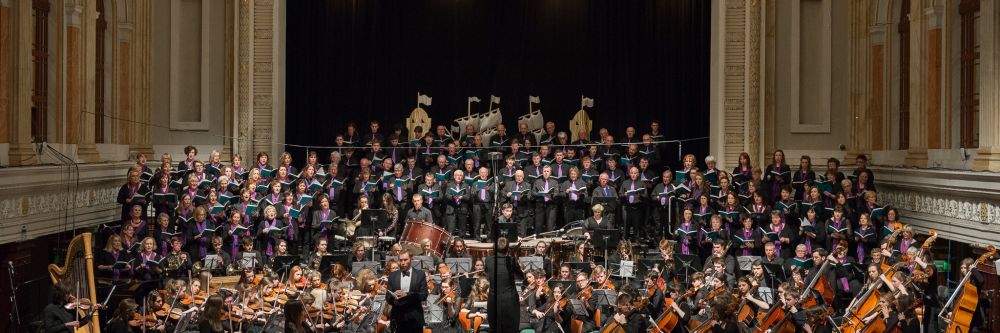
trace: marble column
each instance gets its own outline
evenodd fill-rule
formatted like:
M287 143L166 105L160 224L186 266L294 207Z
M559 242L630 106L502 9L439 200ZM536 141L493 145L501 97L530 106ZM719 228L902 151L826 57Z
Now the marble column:
M64 12L65 16L66 59L65 69L66 73L65 78L65 104L67 121L66 126L66 144L80 144L80 138L83 103L83 90L81 46L81 23L83 11L83 6L74 1L68 1Z
M851 131L850 144L844 161L854 161L859 154L869 154L871 150L867 117L867 108L869 101L868 87L870 75L868 71L870 50L869 45L869 11L870 5L868 0L852 0L850 4L850 18L851 30L850 37L851 55L850 116Z
M7 106L7 130L9 146L9 161L11 166L17 166L35 164L37 160L31 142L31 98L34 80L33 75L32 48L34 27L31 1L13 1L8 4L10 20L2 20L9 23L9 43L2 43L10 46L9 56L10 62L10 74Z
M152 21L152 0L133 0L135 14L132 52L133 66L133 84L131 89L134 120L132 131L133 136L129 146L132 151L145 153L152 161L159 158L152 156L153 152L150 137L150 129L147 125L150 121L150 81L152 80L150 64L152 35L151 27Z
M927 82L929 78L927 74L929 61L928 54L929 47L928 34L928 17L924 15L925 1L913 0L910 7L910 47L911 53L910 60L910 91L918 93L910 94L909 141L909 146L903 165L910 167L926 168L928 164L928 119L931 99L926 96L929 87L941 85Z
M980 98L979 125L980 129L979 148L973 162L973 170L979 170L1000 171L1000 48L1000 30L997 26L1000 22L1000 5L995 1L981 1L980 6L980 77Z
M80 161L90 163L99 161L100 157L95 145L95 125L96 119L95 115L96 91L95 83L96 73L94 65L96 61L96 45L95 41L96 29L96 0L81 0L83 11L81 16L80 29L80 73L82 77L81 88L82 97L80 98L82 107L80 115L81 124L80 137L77 146L77 157Z

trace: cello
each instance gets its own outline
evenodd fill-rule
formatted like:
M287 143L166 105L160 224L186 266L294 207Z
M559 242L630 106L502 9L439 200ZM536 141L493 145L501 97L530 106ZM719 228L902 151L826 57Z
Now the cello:
M666 308L656 321L656 328L660 332L672 332L679 323L680 321L680 317L673 309L673 304L675 301L670 298L666 298L664 302ZM692 288L679 297L676 301L678 304L687 298L695 295L698 290Z
M990 245L986 252L977 259L969 268L962 280L958 285L958 289L952 295L947 303L943 306L939 317L945 319L948 324L945 333L955 333L968 332L970 328L973 315L978 305L979 299L978 288L969 280L977 266L981 264L996 254L996 248ZM953 307L950 315L946 316L949 307Z

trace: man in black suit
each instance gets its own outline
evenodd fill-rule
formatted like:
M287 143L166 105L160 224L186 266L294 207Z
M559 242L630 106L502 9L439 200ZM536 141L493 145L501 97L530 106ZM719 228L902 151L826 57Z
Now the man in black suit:
M423 271L411 268L411 254L404 250L399 256L400 270L390 274L388 278L388 287L386 299L393 306L389 315L392 332L421 332L424 325L424 312L422 306L428 295L426 277Z

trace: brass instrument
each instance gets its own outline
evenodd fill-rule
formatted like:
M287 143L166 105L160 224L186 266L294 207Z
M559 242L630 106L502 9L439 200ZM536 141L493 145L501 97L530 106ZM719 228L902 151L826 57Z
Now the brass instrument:
M60 267L54 264L47 266L53 284L66 283L77 292L76 299L86 298L92 300L97 300L97 290L95 285L92 243L92 233L84 233L75 237L70 241L64 266ZM91 317L88 324L74 329L74 333L100 333L99 324L102 322L99 317L98 311L92 311L86 315Z
M182 263L180 257L181 256L168 254L166 271L170 272L177 271L180 267Z

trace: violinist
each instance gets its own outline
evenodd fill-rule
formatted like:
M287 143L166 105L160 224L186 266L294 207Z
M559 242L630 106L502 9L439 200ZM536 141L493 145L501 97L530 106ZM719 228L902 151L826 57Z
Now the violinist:
M307 281L304 292L313 296L314 300L311 304L313 307L322 308L323 304L327 301L326 295L327 295L326 289L327 285L322 282L322 277L320 271L309 271L307 275Z
M218 295L209 296L206 302L202 313L199 320L198 326L200 333L221 333L225 331L222 322L223 298Z
M617 288L609 278L608 272L606 268L602 265L598 265L593 268L593 273L592 278L595 283L594 288L597 289L608 289L613 291Z
M87 325L92 317L89 315L80 316L76 312L78 305L74 296L70 294L70 290L68 286L62 283L53 284L50 294L50 304L46 305L43 311L43 328L45 333L72 333L76 329Z
M571 317L572 313L568 306L569 301L568 297L564 297L564 286L561 284L557 284L551 288L551 294L546 296L547 302L541 305L541 307L532 311L536 319L534 327L535 332L544 333L560 333L569 331L569 324L567 320Z
M432 332L454 333L459 332L456 322L459 312L460 306L457 291L452 285L458 281L452 279L442 279L440 286L441 293L436 303L436 305L442 308L443 313L441 322L437 323L432 323L428 325Z
M582 322L583 332L589 332L594 331L599 328L595 323L593 319L595 314L598 310L596 297L592 297L593 287L588 273L584 271L579 271L576 276L576 283L575 288L577 291L577 299L582 302L587 312L586 316L573 315L572 322Z
M107 332L112 333L126 333L139 332L144 323L144 319L140 314L136 312L137 305L133 299L129 298L121 301L118 306L107 326Z
M309 332L305 324L306 318L305 306L301 300L289 300L284 306L285 321L284 332L289 333L305 333Z
M724 259L716 257L714 257L709 260L710 266L706 270L706 274L710 274L715 277L721 283L726 287L732 287L735 285L736 281L735 275L726 272L725 263Z
M475 281L469 294L468 299L465 300L463 307L462 315L460 315L460 319L465 319L463 324L466 331L471 331L474 327L469 327L469 323L474 321L478 318L482 318L483 321L488 320L486 308L481 306L480 304L484 304L488 300L490 289L489 281L483 277L479 277Z
M659 317L664 307L664 303L665 299L663 291L658 287L657 282L659 275L654 272L648 272L644 278L644 288L647 290L644 296L643 307L638 311L646 316L654 319Z
M541 307L548 302L547 286L545 285L544 274L539 270L530 270L524 272L524 278L525 285L519 297L519 301L522 305L520 308L528 313L522 313L522 320L530 318L541 319L544 315L544 309Z
M174 332L174 327L166 322L166 320L173 309L171 309L169 304L166 304L163 296L160 292L154 290L149 293L145 299L146 327L147 331L162 332ZM179 310L175 304L175 309Z

